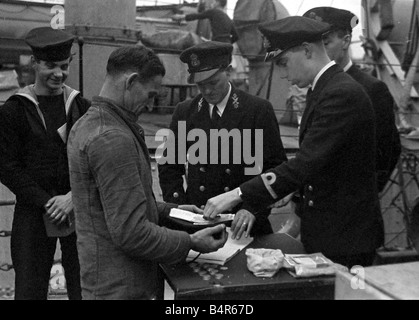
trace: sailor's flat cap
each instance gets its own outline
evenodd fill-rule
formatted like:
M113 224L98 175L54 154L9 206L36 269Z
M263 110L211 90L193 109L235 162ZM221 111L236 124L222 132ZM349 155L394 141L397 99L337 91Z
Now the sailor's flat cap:
M332 7L317 7L311 9L306 12L303 16L330 24L332 29L337 29L349 31L351 32L353 28L357 26L359 22L359 20L357 16L351 12L347 10L340 9Z
M50 27L41 27L30 30L25 38L25 41L31 48L35 57L35 58L46 61L61 61L67 59L71 56L71 50L73 42L75 37L74 36L63 31L58 29L54 29Z

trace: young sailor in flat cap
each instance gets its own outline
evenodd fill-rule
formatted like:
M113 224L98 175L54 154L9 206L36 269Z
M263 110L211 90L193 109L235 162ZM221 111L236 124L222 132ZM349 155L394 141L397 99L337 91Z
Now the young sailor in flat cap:
M15 273L15 300L25 299L46 300L48 295L50 273L54 258L57 241L57 237L48 237L44 223L44 215L55 225L65 224L73 208L69 180L66 146L67 133L75 121L86 112L90 103L79 95L79 92L65 85L71 59L71 48L74 37L61 30L41 27L31 30L24 39L33 51L32 61L35 72L35 84L26 87L8 99L0 109L0 154L0 181L16 195L16 202L11 240L11 255ZM74 232L67 236L59 238L62 252L62 263L64 268L69 299L81 299L80 278L79 274L80 270L76 245L76 236Z
M350 55L350 46L352 39L352 30L358 23L358 18L351 12L346 10L330 7L317 7L307 11L303 16L325 22L331 25L331 31L327 33L323 40L327 52L330 58L343 68L343 70L364 87L370 98L375 112L377 148L376 155L376 161L377 183L378 191L382 192L390 177L398 161L401 151L400 137L395 122L395 113L394 115L395 102L386 84L378 79L364 72L357 66L353 64Z
M270 102L250 95L233 87L229 80L229 68L232 57L232 45L218 42L206 42L185 50L180 57L181 61L187 64L190 75L188 81L196 84L200 92L194 99L181 102L175 109L170 127L176 142L176 156L180 150L185 153L180 157L176 157L175 163L159 163L159 178L164 200L180 204L191 203L203 208L208 199L226 191L232 190L259 173L275 167L287 160L281 139L277 120ZM257 214L246 205L239 205L231 210L236 214L232 226L233 237L272 233L272 228L268 219L270 209L264 208ZM240 135L239 140L235 140L226 145L222 144L218 151L218 161L214 162L210 161L212 141L211 130L221 133L229 134L234 131ZM186 137L193 129L200 129L207 138L199 153L204 149L208 155L189 154L189 164L185 170L186 153L197 141L186 141ZM260 150L259 156L260 162L243 159L245 150L254 152ZM177 141L181 134L182 125L186 125L184 140ZM263 133L259 143L256 136L256 129ZM222 154L229 156L226 162L220 159ZM252 168L256 169L250 176L245 171ZM249 134L249 139L243 138L246 128ZM185 175L187 186L185 191L183 181ZM239 162L236 157L240 156Z
M302 118L299 141L300 147L294 158L269 171L241 184L239 188L210 199L205 207L204 214L206 218L211 218L243 202L257 210L263 208L297 190L301 199L297 212L301 219L301 240L308 253L321 252L336 262L351 267L355 265L371 265L376 249L382 244L383 238L382 220L376 209L378 199L375 176L375 130L374 115L370 100L362 87L341 69L334 61L330 61L322 42L322 36L331 28L328 24L305 17L292 16L284 19L262 24L260 30L269 43L267 58L276 60L281 77L300 87L311 86L307 99L307 105Z

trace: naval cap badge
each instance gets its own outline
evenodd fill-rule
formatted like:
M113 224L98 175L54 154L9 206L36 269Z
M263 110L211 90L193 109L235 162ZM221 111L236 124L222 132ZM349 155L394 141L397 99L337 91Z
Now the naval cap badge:
M190 57L191 61L191 66L195 68L200 66L201 63L196 54L192 54Z

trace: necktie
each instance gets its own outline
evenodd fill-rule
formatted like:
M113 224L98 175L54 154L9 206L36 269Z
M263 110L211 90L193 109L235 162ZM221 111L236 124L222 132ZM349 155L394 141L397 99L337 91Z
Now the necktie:
M219 110L217 106L215 105L214 105L212 113L212 119L215 124L219 124L218 123L221 118L219 114Z

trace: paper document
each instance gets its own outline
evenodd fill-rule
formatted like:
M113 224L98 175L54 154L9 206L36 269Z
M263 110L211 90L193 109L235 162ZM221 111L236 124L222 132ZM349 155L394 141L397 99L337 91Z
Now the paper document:
M201 254L198 252L191 250L190 251L187 258L187 263L193 260L199 263L208 263L212 264L223 265L236 255L238 253L250 244L254 240L251 237L247 238L243 235L240 240L234 240L231 238L232 232L230 228L225 228L228 233L228 239L224 247L215 252L203 254Z
M64 125L57 129L57 131L61 138L64 143L68 142L65 140L67 140L66 135L67 131L67 127L66 122Z
M216 219L210 220L205 220L203 216L203 215L179 209L171 209L170 213L170 217L176 218L179 219L190 222L196 225L210 225L217 224L221 222L233 221L234 219L234 214L220 214Z

